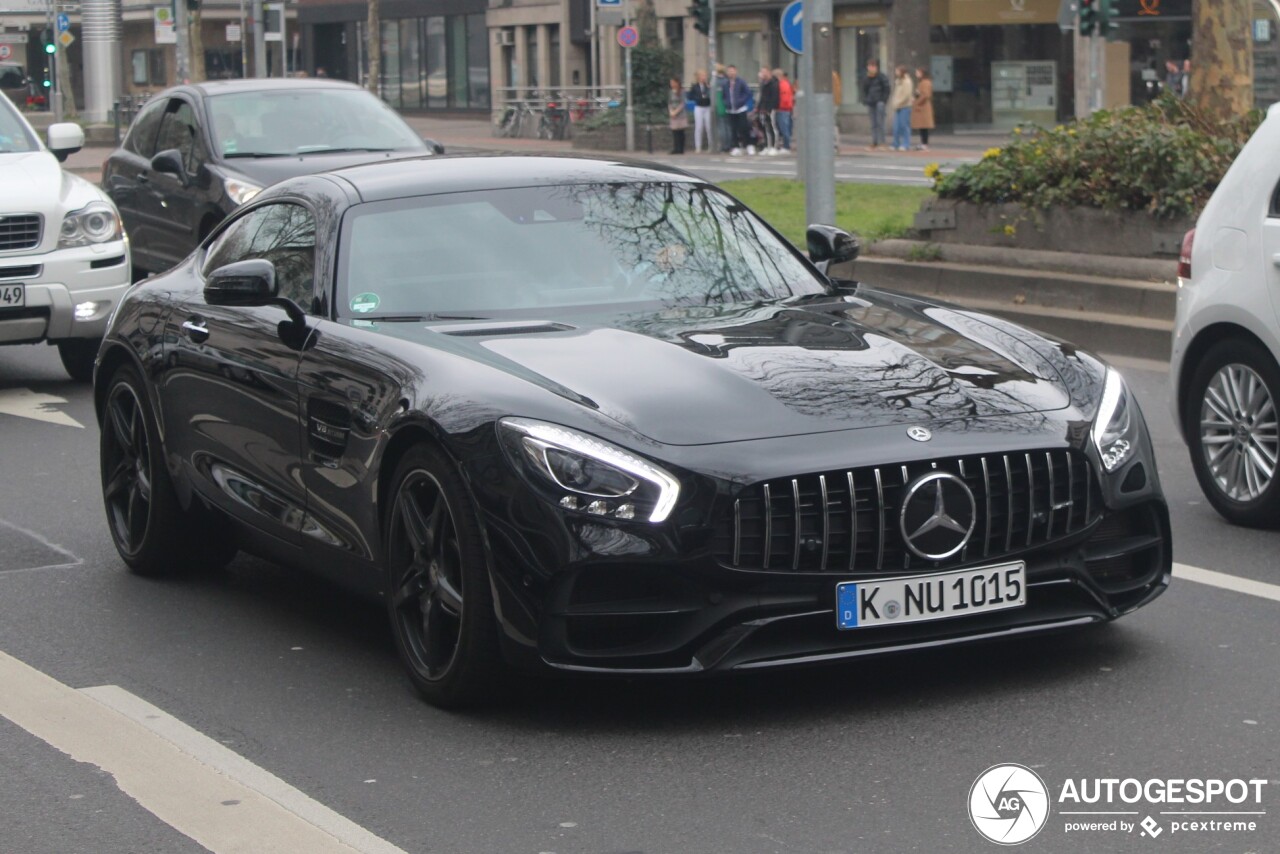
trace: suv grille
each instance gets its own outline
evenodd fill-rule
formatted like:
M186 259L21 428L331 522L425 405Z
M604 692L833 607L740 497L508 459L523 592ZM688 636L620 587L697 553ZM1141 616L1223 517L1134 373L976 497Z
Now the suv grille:
M732 568L786 572L858 572L933 569L974 560L998 559L1079 533L1099 517L1103 505L1088 461L1077 451L1054 450L979 456L813 474L755 484L745 488L716 527L713 549L717 561ZM948 472L961 478L973 494L977 517L970 542L961 552L945 560L926 560L909 551L900 529L899 514L909 483L933 471Z
M37 214L17 214L19 215L0 216L0 251L22 250L35 248L39 245L41 238L42 217Z

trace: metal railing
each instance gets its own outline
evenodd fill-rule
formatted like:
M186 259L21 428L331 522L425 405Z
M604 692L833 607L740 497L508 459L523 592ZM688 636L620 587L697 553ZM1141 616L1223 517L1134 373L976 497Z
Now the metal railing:
M622 106L625 88L619 86L599 87L571 87L559 89L541 89L526 87L499 87L494 90L493 124L495 136L521 138L564 139L570 138L575 124L603 111Z

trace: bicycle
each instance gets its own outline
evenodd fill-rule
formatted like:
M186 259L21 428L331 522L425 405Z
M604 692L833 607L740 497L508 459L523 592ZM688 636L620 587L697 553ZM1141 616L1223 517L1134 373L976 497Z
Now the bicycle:
M560 107L557 102L548 102L542 112L539 124L538 137L545 140L561 140L565 138L568 122L568 113L567 109Z

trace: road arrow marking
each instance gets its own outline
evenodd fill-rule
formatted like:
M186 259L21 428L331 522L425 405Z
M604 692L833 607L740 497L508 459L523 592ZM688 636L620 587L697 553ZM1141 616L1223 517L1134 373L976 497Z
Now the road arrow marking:
M0 413L58 425L83 429L83 425L68 415L53 408L57 404L67 404L66 398L35 392L24 388L0 389Z

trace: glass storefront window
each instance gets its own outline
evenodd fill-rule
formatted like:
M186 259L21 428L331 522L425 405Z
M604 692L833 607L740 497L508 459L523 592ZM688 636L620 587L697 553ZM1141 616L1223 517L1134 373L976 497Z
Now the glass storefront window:
M420 26L420 19L404 19L400 22L400 37L401 97L401 107L408 109L420 109L423 105L423 89L421 77Z
M381 58L380 79L383 99L393 107L401 107L400 64L400 46L398 21L382 21L381 30Z
M865 76L865 64L872 58L878 59L881 64L881 72L892 75L892 70L888 69L883 46L883 27L844 27L838 29L837 34L839 55L837 65L842 85L842 107L855 107L861 105L861 83Z
M717 61L725 66L733 65L737 67L740 76L747 80L753 87L757 81L757 72L761 66L760 51L760 32L752 32L724 33L719 36L719 43Z
M451 107L466 107L468 103L468 80L467 33L466 18L462 16L450 16L448 20L449 36L449 91Z
M432 109L441 109L448 107L447 68L447 46L445 34L445 18L437 16L426 19L426 80L427 108Z
M488 45L489 31L486 25L485 15L481 13L467 16L467 36L468 42L467 59L468 71L467 76L470 83L470 92L469 105L474 108L490 108L490 81ZM558 70L558 62L552 66Z

